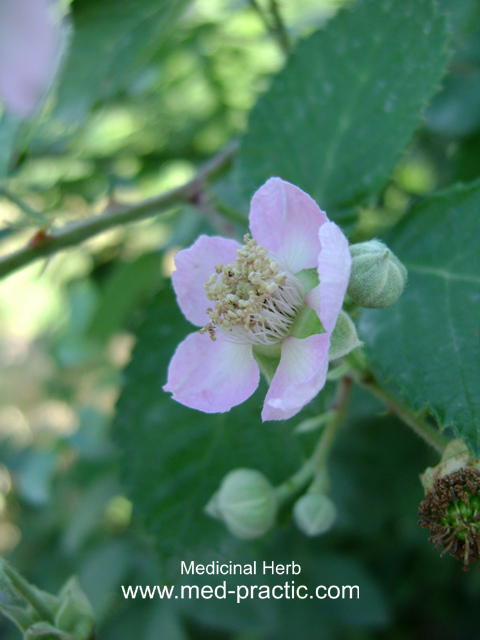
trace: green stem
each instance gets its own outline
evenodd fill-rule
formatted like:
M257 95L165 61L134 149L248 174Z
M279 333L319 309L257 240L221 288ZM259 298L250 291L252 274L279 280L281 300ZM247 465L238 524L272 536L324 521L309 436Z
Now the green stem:
M54 626L55 623L55 617L54 613L50 608L39 596L35 589L9 565L3 560L1 566L5 575L15 588L31 606L35 608L42 618Z
M356 381L381 401L382 401L389 410L396 415L406 424L419 436L442 455L449 441L449 440L429 424L421 417L403 404L391 393L379 385L372 375L365 377L357 377Z
M43 226L47 225L49 221L47 217L35 210L26 203L7 188L4 186L0 186L0 195L2 195L11 202L15 204L19 208L30 218L37 224L39 224Z
M281 504L302 488L312 479L317 472L322 470L325 466L337 432L340 427L343 423L347 412L347 405L352 383L351 378L345 377L339 381L336 398L332 410L332 415L328 423L325 427L310 458L304 464L297 473L292 476L284 483L276 489L278 499Z
M281 46L283 50L288 54L291 50L291 45L287 30L283 21L278 4L276 0L270 0L270 10L274 20L275 24L274 30L279 40Z
M191 181L182 186L155 197L131 206L117 208L87 219L73 222L56 231L46 234L44 239L40 242L28 245L19 250L0 259L0 277L7 275L20 268L43 257L49 256L69 247L77 245L92 237L116 226L140 220L158 215L161 211L183 202L195 203L202 191L204 181L214 175L230 163L236 151L238 144L234 143L213 158L203 166Z

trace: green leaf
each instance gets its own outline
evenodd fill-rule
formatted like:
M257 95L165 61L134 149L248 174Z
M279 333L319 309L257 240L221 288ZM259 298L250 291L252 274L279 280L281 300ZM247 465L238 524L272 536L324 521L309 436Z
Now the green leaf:
M188 4L190 0L129 0L108 0L101 2L94 0L76 0L73 4L74 35L66 65L59 88L59 102L57 113L63 119L69 122L82 120L97 101L109 99L118 91L127 87L138 72L151 58L171 33L179 17Z
M161 285L163 278L161 273L162 255L158 252L152 252L143 254L131 262L123 263L112 275L107 281L101 301L90 321L87 334L91 337L101 341L105 340L115 332L121 329L128 315L134 307L154 293Z
M419 123L423 106L436 91L448 59L446 22L438 15L433 0L364 0L339 13L327 26L299 44L286 67L275 79L268 93L260 99L251 116L248 131L243 139L236 167L237 177L248 196L273 174L297 185L308 193L330 214L345 210L381 188Z
M394 306L385 310L369 310L364 312L359 323L360 333L368 348L369 359L378 367L386 380L394 383L415 410L427 408L435 415L441 427L452 426L455 432L469 447L475 455L480 456L480 257L478 238L480 234L480 182L467 187L459 187L432 197L413 208L410 214L394 233L388 244L409 270L409 281L405 292Z
M122 451L124 476L136 508L144 516L149 533L156 536L159 549L164 554L176 553L184 557L186 553L202 554L204 550L218 548L220 540L229 540L228 545L237 544L222 525L208 516L202 511L225 475L235 467L253 468L263 472L274 485L284 480L300 466L301 450L292 428L292 421L262 423L260 417L265 391L263 385L249 400L225 414L207 414L192 410L174 401L161 389L166 380L167 368L176 346L194 329L182 316L172 292L169 288L162 292L145 313L144 321L139 331L131 362L125 373L125 383L118 405L114 425L115 437ZM319 413L319 400L310 406Z

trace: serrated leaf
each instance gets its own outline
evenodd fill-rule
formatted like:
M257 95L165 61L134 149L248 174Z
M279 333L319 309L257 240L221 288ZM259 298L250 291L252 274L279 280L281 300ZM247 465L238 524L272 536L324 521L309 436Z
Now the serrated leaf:
M188 4L189 0L111 0L100 2L93 0L76 0L73 6L74 35L66 65L59 88L59 103L57 111L60 117L70 122L80 121L87 115L90 108L98 101L111 98L116 92L128 86L134 75L142 65L148 63L152 55L163 43L173 30L179 17Z
M364 312L359 323L360 332L368 348L369 359L379 368L385 378L394 383L416 411L427 407L435 415L441 427L452 426L455 432L471 449L475 455L480 456L480 256L479 246L480 228L480 182L467 187L458 187L430 198L413 208L410 214L394 233L387 243L408 268L409 281L405 292L392 308L380 311L370 310Z
M160 294L155 303L147 310L144 322L138 334L132 360L125 373L125 384L118 404L114 427L116 439L124 453L123 460L124 475L136 508L144 516L149 532L157 537L159 550L167 554L200 554L207 549L217 548L222 538L232 540L222 524L208 517L203 510L226 473L239 466L261 470L274 483L280 483L299 467L301 453L297 439L292 433L292 422L261 424L260 414L265 392L263 387L246 402L225 414L206 414L189 409L171 399L161 388L165 382L168 364L178 343L194 329L182 316L172 292L169 287ZM310 405L316 413L319 409L319 400Z
M248 131L242 142L236 168L238 179L248 197L268 178L275 175L296 184L308 193L331 215L343 211L381 188L419 123L423 106L436 90L448 59L446 22L438 15L433 0L364 0L340 12L325 28L299 44L286 67L275 79L268 93L260 99L251 116Z

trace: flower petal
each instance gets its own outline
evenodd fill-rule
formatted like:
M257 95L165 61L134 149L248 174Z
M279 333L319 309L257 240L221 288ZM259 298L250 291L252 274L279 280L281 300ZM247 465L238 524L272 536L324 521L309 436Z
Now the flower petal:
M316 310L324 327L330 335L333 331L340 311L342 307L349 280L351 267L351 258L348 241L338 226L331 221L321 227L319 234L321 249L318 259L318 272L320 284L306 294L306 304Z
M9 0L0 3L0 94L8 110L20 118L31 115L36 108L42 95L52 80L58 61L62 33L60 22L54 15L56 8L51 0Z
M304 339L289 337L283 340L281 347L281 359L267 394L262 414L262 420L282 420L290 418L297 413L318 394L325 384L329 360L328 361L329 338L327 334L316 334Z
M245 401L257 388L259 381L259 368L253 357L251 345L233 343L219 337L214 343L208 336L197 332L189 335L178 347L169 365L167 383L162 389L173 394L173 399L191 408L208 413L219 413L229 411L232 407Z
M326 214L322 212L314 200L299 188L279 178L271 178L255 193L252 199L250 213L250 229L255 240L260 244L284 260L293 274L305 268L317 267L318 257L320 250L318 235L319 228L327 222Z
M236 252L240 244L234 240L217 237L209 237L202 234L191 247L180 251L175 256L175 269L172 274L172 282L177 298L178 303L185 317L196 326L203 326L210 320L205 310L213 304L208 300L204 286L211 275L215 273L215 267L221 262L225 264L233 263L236 257Z

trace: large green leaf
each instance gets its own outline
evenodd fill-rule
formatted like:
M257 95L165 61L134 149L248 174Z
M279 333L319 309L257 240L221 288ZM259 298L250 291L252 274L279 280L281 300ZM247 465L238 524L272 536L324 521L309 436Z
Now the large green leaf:
M207 414L189 409L171 399L170 395L162 391L169 361L176 347L187 334L196 330L183 317L168 285L146 312L130 365L126 368L124 388L118 404L114 428L122 451L125 478L135 504L145 519L148 531L156 536L159 549L167 554L178 553L185 558L187 553L200 554L206 549L218 547L219 541L226 536L232 542L223 525L205 515L203 509L226 473L237 466L261 469L275 484L281 482L300 466L301 451L290 422L261 424L260 414L265 392L264 386L246 402L225 414ZM312 403L311 410L318 410L318 400Z
M409 270L409 284L400 299L391 309L365 312L359 322L361 336L367 345L369 357L379 368L385 378L395 384L416 411L427 407L435 415L442 427L451 425L458 437L462 438L475 454L480 456L480 286L480 182L467 187L458 187L430 198L415 207L405 221L394 233L389 244Z
M110 98L119 90L128 86L138 69L150 60L152 53L160 47L175 27L177 19L188 4L189 0L107 0L100 2L96 0L75 0L73 5L74 35L66 65L59 88L58 115L68 121L76 121L84 118L93 104L98 101Z
M237 164L237 177L249 197L269 176L276 175L297 185L306 191L329 213L345 210L382 186L419 123L423 106L437 89L447 61L447 31L444 18L437 13L433 0L361 0L351 9L344 9L322 30L300 43L284 70L276 77L268 93L260 99L251 116L248 131L243 139Z

